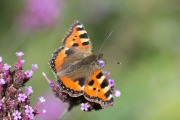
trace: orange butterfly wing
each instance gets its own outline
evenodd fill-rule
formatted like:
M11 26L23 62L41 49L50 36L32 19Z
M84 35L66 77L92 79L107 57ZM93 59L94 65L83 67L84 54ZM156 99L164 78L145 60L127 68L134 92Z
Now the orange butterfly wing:
M52 70L55 74L62 69L61 68L61 67L64 62L64 58L68 57L69 55L73 54L73 50L74 51L77 49L82 52L90 54L92 49L91 50L91 46L92 46L89 38L87 34L87 32L83 26L79 21L75 21L70 27L70 29L65 38L63 41L63 45L65 46L59 48L55 51L54 52L50 61L49 62L50 66Z
M66 36L64 40L63 41L64 46L71 48L80 49L84 51L92 52L91 51L91 43L89 38L87 32L84 27L83 24L82 25L79 21L75 21L71 26L69 32Z
M100 104L102 108L108 107L113 105L113 101L114 101L111 89L108 82L106 78L103 74L100 69L97 69L92 75L92 76L87 82L85 85L84 91L84 95L87 100L98 103Z
M70 29L65 38L63 41L63 47L61 47L54 52L50 61L49 62L50 66L52 70L56 76L57 81L60 83L62 91L67 93L71 96L79 96L83 94L84 86L85 82L85 78L78 78L75 80L74 80L70 77L62 75L61 73L59 74L60 71L62 71L62 67L66 61L65 61L67 57L69 57L77 51L80 53L82 52L82 54L91 54L91 43L86 31L82 24L78 21L75 21L70 27Z

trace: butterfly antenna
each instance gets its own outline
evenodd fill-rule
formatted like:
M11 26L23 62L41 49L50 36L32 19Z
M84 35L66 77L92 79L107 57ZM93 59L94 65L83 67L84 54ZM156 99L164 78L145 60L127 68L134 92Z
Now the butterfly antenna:
M113 31L110 32L110 33L101 46L98 53L100 54L100 52L104 46L107 41L110 37L112 35Z

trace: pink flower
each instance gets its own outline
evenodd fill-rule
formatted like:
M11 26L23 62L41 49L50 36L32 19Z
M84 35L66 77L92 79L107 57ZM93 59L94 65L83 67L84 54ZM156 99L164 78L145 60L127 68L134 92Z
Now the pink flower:
M15 52L16 56L20 57L24 55L24 53L22 52L16 52L16 54Z
M18 96L18 100L24 102L27 97L25 94L19 94Z
M38 70L38 65L36 64L32 64L32 71L36 70L37 68Z
M81 106L81 110L84 111L88 111L89 105L88 103L82 103Z
M5 63L3 67L4 69L5 70L10 70L8 69L12 66L10 64L9 66L6 62L6 65Z
M31 70L27 70L25 73L26 77L29 78L33 75L33 71Z
M108 79L111 73L106 71L105 70L104 74L106 77Z
M121 93L119 90L114 90L114 96L119 97L120 97Z
M33 87L30 86L26 87L26 91L28 95L32 94L33 92L32 88Z
M44 103L46 101L44 97L42 96L40 97L39 98L39 102Z
M25 61L24 59L19 61L21 62L20 63L23 65L24 65Z
M0 78L0 85L6 84L5 83L4 79Z
M110 86L110 87L114 87L115 83L114 80L109 79L108 81Z
M14 118L14 120L17 120L22 118L21 115L21 111L20 113L17 109L13 114Z
M98 60L98 62L99 66L103 67L105 64L106 63L102 60Z

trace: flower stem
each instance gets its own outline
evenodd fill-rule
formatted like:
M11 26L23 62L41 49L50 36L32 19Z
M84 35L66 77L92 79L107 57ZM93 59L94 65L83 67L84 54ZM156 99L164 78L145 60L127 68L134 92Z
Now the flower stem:
M66 117L68 112L68 109L65 109L63 113L60 115L59 120L65 120Z

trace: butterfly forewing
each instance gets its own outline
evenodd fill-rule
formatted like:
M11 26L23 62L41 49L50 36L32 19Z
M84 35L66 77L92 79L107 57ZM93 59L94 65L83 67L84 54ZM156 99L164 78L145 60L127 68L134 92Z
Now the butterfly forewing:
M79 23L81 22L75 21L71 26L69 32L66 36L64 40L63 41L64 46L71 48L82 49L80 50L86 51L91 53L91 43L89 38L87 32L84 27L83 24Z

